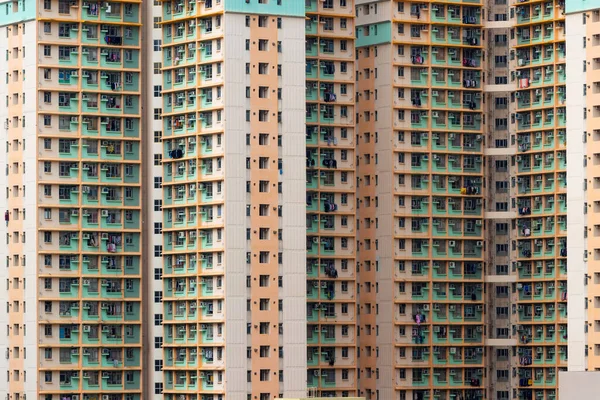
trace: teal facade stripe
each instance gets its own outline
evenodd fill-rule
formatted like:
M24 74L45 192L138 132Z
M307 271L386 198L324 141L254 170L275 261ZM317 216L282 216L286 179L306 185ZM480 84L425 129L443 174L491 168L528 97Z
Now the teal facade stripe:
M36 13L36 8L37 4L36 0L18 0L18 10L14 13L12 1L0 2L0 26L3 26L35 19Z
M595 9L600 9L600 0L567 0L565 3L566 9L566 13L574 13L587 11Z
M363 25L356 28L356 47L360 47L369 46L386 43L391 43L392 35L392 26L390 21L389 21L365 25ZM364 34L368 31L368 34Z
M225 0L224 5L225 12L229 12L249 14L258 14L277 15L287 17L305 17L305 2L301 0L264 0L265 4L259 3L259 0Z

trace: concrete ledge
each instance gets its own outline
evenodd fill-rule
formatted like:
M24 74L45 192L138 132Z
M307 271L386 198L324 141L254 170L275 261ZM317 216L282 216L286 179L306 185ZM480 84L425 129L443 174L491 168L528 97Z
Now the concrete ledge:
M516 218L517 214L516 211L508 211L504 212L498 211L499 212L493 211L486 211L484 214L484 219L509 219Z
M499 347L504 347L517 346L517 340L516 338L514 339L487 339L485 340L485 344L486 346Z
M515 274L513 275L486 275L484 278L484 282L489 283L512 283L517 281L517 275Z
M508 21L485 21L484 24L485 29L508 29L512 27L513 25L510 20L506 20Z
M487 93L494 92L511 92L517 90L517 84L515 83L510 83L512 84L492 85L484 85L483 90L483 91Z
M517 149L514 147L510 148L485 148L484 151L484 155L489 156L509 156L517 154Z

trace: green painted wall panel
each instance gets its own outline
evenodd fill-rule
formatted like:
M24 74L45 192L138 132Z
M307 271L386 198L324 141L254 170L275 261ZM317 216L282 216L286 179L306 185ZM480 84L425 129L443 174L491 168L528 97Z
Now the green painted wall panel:
M224 6L225 12L231 12L249 14L263 14L284 16L301 17L305 17L305 2L300 0L264 0L267 4L260 4L258 0L225 0ZM278 4L279 1L281 5Z
M391 26L391 22L387 21L388 22L384 22L373 24L360 26L356 28L356 47L370 46L385 43L390 43L392 36ZM367 29L369 30L368 35L364 35Z
M18 11L16 12L13 11L13 2L11 1L0 2L0 26L8 25L34 19L36 15L36 4L37 4L35 0L18 0Z
M600 8L600 1L596 0L566 0L566 13L573 13L586 11Z

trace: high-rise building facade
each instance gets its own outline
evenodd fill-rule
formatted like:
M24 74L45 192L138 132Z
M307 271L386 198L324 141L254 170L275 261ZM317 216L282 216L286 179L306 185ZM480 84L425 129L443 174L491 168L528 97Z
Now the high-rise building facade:
M0 307L3 352L0 391L10 399L67 400L209 400L319 396L394 400L557 399L558 371L596 370L599 351L595 263L596 159L600 34L600 10L588 0L305 0L216 0L92 2L76 0L19 1L0 2L1 66L0 111L6 151L2 152L6 243L0 278L6 281L6 307Z
M311 394L326 396L354 396L357 392L358 371L357 366L358 350L356 346L358 334L357 328L356 243L357 228L355 218L358 203L355 197L356 179L355 175L354 46L354 1L311 0L305 2L306 100L306 308L307 317L306 338L307 344L306 353L308 369L307 384Z
M141 31L140 2L83 2L46 0L41 2L18 1L2 3L3 52L7 57L2 66L4 98L3 126L6 137L5 212L7 243L5 273L8 290L6 326L7 398L16 398L109 400L142 399L142 262L141 117L142 112L140 43Z
M593 2L579 1L568 1L566 5L566 21L567 31L565 37L568 54L566 58L566 94L569 101L566 105L566 134L569 139L566 155L570 167L567 174L568 230L567 236L569 247L567 258L569 267L567 287L569 295L568 312L568 374L561 374L572 391L566 396L585 395L591 391L581 392L579 388L587 386L590 380L596 379L597 375L589 374L585 378L588 382L574 380L575 374L587 371L598 371L600 364L598 357L600 346L598 334L600 323L598 315L600 272L598 264L598 227L597 216L599 208L597 163L598 159L597 143L600 138L600 127L598 120L600 109L600 77L598 73L600 66L600 5Z
M162 2L162 130L163 242L162 301L164 398L171 400L189 399L206 400L252 398L262 400L285 396L301 396L306 392L305 273L304 94L304 61L304 4L296 2L255 2L232 0Z
M362 184L369 176L375 187L359 186L356 198L375 197L377 209L360 208L357 212L359 285L376 280L379 292L373 297L363 291L359 294L361 332L359 366L362 372L377 367L380 380L360 379L360 394L367 397L377 389L380 398L401 399L534 399L555 399L558 371L567 368L567 240L567 205L565 81L565 10L563 1L473 1L457 2L433 1L363 1L356 6L358 179ZM376 339L365 335L367 317L362 313L371 304L378 304ZM378 359L363 358L363 347L378 346ZM378 242L376 251L366 251L366 240ZM377 267L369 273L364 263L376 263ZM368 224L374 220L376 226L369 231ZM575 231L582 232L581 219ZM581 184L572 191L581 191Z

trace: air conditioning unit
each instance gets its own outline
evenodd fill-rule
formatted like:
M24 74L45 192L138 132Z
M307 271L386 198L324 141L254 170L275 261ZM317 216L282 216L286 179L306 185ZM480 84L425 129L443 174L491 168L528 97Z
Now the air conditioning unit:
M104 211L103 209L101 213L102 217L108 217L109 213L109 211L105 209Z

